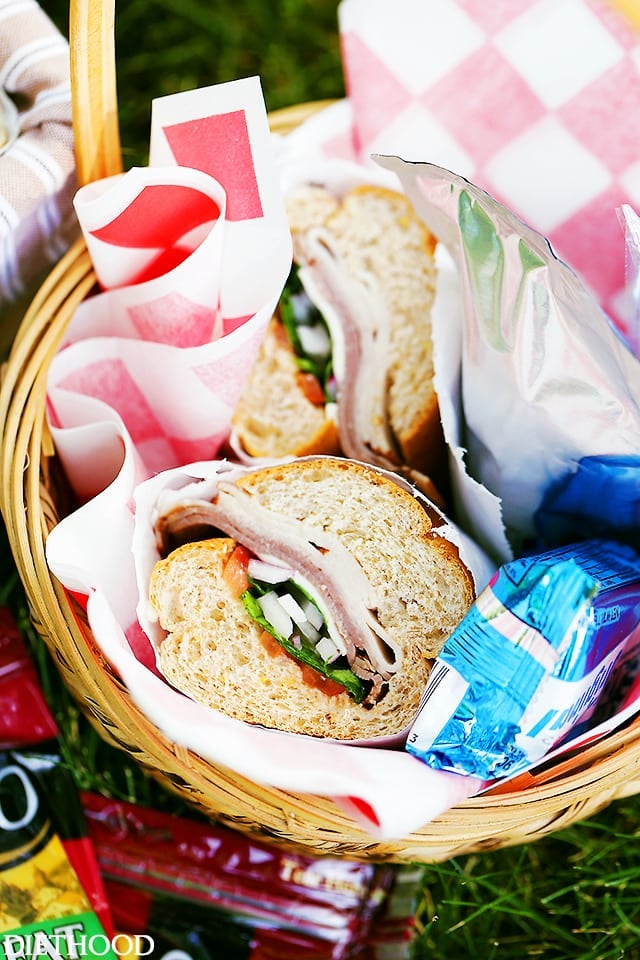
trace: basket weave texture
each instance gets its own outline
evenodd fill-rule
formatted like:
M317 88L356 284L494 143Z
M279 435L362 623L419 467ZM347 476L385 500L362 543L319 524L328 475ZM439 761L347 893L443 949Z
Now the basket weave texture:
M45 560L45 538L64 513L68 494L46 423L45 404L48 369L75 308L91 291L96 281L84 242L79 240L47 278L25 314L3 372L0 401L2 483L0 504L14 558L27 595L34 626L47 644L64 680L92 724L106 741L122 749L167 787L220 823L293 849L364 859L430 863L464 854L531 841L597 812L615 799L640 792L640 720L581 751L577 757L552 763L523 791L503 791L467 800L415 833L396 841L377 842L328 799L260 786L173 744L139 711L98 650L82 612L51 575ZM83 184L122 171L117 115L113 0L72 0L70 11L71 65L79 183ZM292 129L323 104L303 104L271 114L272 128L280 133Z

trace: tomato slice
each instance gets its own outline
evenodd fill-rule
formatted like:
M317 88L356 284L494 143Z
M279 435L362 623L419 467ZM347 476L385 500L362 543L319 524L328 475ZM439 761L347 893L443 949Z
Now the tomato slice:
M306 664L297 663L301 670L303 683L312 688L318 689L330 697L334 697L346 692L345 687Z
M331 697L345 693L345 687L309 666L299 661L281 646L278 642L268 631L264 630L260 636L260 641L270 655L274 657L281 655L289 657L296 665L300 671L302 683L309 687L318 689Z
M317 406L325 406L325 395L321 384L316 376L310 372L298 371L296 374L296 378L299 389L303 392L309 402Z
M242 545L237 544L231 553L222 571L222 575L232 595L237 598L249 587L249 581L247 569L251 554L247 548Z
M263 630L260 635L260 641L271 657L283 655L288 655L287 653L278 641L267 630Z

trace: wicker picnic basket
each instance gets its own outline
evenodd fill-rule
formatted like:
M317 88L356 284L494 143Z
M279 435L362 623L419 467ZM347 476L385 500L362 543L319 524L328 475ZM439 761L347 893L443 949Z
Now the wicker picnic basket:
M101 656L81 611L50 574L44 557L47 534L65 512L67 492L46 422L45 402L48 368L76 306L93 290L95 280L86 247L80 240L54 269L33 300L21 324L4 370L0 398L0 415L3 428L1 452L1 505L10 544L27 596L33 623L48 647L67 685L90 721L106 741L122 749L165 786L222 824L293 849L364 859L430 863L462 854L531 841L593 814L617 798L640 792L640 719L566 760L553 763L521 790L511 788L465 801L412 835L393 842L377 842L329 800L261 786L209 762L166 739L133 704L126 689ZM122 165L117 117L113 0L71 0L70 16L73 94L79 180L81 184L119 172ZM319 107L311 103L272 114L272 128L285 133Z

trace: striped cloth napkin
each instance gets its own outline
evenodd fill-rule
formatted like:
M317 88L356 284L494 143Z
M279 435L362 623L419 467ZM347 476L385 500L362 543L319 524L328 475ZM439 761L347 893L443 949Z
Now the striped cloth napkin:
M0 0L0 310L27 293L43 272L60 258L78 233L77 221L72 204L76 184L71 113L69 50L67 42L35 0Z

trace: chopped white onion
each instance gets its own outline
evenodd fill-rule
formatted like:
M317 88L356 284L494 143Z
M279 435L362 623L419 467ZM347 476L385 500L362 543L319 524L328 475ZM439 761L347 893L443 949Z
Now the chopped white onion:
M324 407L325 415L326 419L330 420L337 424L338 420L338 406L336 402L327 402Z
M305 597L301 604L305 618L318 630L321 628L324 623L324 617L320 610L312 601Z
M308 619L305 612L292 595L288 594L283 594L280 598L280 602L306 639L315 644L320 638L320 634L318 630ZM321 617L321 624L324 622Z
M340 654L345 655L347 651L345 643L338 630L328 610L326 610L320 593L316 587L305 577L296 572L295 577L295 581L309 596L313 598L318 608L322 611L327 631L332 639Z
M279 597L281 604L297 625L304 622L308 619L302 608L291 594L286 593Z
M289 638L293 632L293 624L289 615L282 605L278 596L273 590L256 599L259 605L265 618L279 635L285 638Z
M299 277L309 297L321 310L323 318L329 330L332 347L331 352L333 369L338 380L342 381L346 367L346 351L343 320L339 312L319 287L311 268L302 267L299 271ZM315 250L321 247L326 251L326 247L316 238L313 243Z
M332 641L330 637L323 637L316 646L316 651L327 664L338 658L340 652Z
M248 575L253 579L263 582L272 584L284 582L292 578L294 572L289 568L270 562L255 558L251 558L248 563L247 570Z
M299 624L299 629L305 638L315 645L320 640L321 634L309 621L305 620Z
M293 645L299 651L302 647L302 642L300 636L295 632L290 638Z
M326 329L322 324L318 323L311 326L301 326L297 327L297 331L303 351L309 356L328 357L331 352L331 342Z

